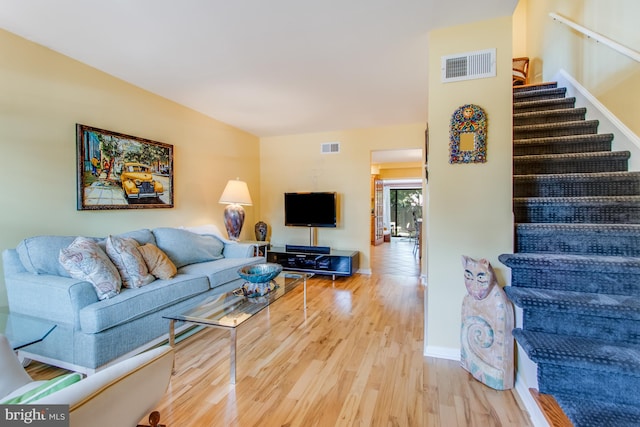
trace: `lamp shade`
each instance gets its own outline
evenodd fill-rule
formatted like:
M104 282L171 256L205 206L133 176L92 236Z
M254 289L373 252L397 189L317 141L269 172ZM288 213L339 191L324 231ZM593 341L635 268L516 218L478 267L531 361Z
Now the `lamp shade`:
M229 204L252 205L251 197L246 182L242 181L235 179L237 180L229 180L218 202L224 204Z

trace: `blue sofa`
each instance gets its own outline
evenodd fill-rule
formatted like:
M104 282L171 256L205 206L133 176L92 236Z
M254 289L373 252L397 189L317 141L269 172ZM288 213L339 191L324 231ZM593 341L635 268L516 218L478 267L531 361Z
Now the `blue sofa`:
M58 325L43 341L21 349L22 357L89 374L153 346L167 338L168 322L162 315L184 309L211 295L220 294L240 287L243 281L236 272L243 266L265 262L263 257L255 257L252 245L226 241L218 236L197 233L180 228L137 229L118 236L133 238L140 246L151 242L164 252L177 268L177 275L168 279L159 279L138 288L124 288L115 296L100 300L93 283L72 278L59 261L60 251L70 245L77 236L37 236L25 239L16 248L3 251L4 273L10 311L41 318ZM105 239L91 238L104 247ZM219 253L210 254L212 249L220 248Z

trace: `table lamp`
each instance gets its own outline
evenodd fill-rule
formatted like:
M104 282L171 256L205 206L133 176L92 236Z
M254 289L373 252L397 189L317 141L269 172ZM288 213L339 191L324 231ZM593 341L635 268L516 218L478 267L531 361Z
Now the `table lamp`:
M247 184L243 181L237 180L229 180L218 202L227 205L224 210L224 219L225 225L228 235L231 240L238 240L241 232L245 217L245 212L242 205L253 205Z

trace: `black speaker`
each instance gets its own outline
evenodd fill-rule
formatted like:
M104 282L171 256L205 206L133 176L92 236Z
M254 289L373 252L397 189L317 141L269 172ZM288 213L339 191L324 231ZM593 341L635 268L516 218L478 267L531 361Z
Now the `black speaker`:
M286 252L298 252L302 253L323 254L330 254L331 250L329 246L315 246L293 245L285 245Z

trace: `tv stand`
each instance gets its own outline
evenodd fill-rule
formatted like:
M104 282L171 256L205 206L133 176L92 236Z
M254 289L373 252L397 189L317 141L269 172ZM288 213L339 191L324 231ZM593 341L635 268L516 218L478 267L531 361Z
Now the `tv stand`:
M310 272L323 275L331 275L334 281L337 275L347 277L352 275L357 269L359 265L359 256L358 251L352 251L330 250L329 253L314 253L306 251L297 250L298 246L287 245L287 248L279 247L272 247L267 253L267 262L276 263L282 265L284 270L306 272Z

